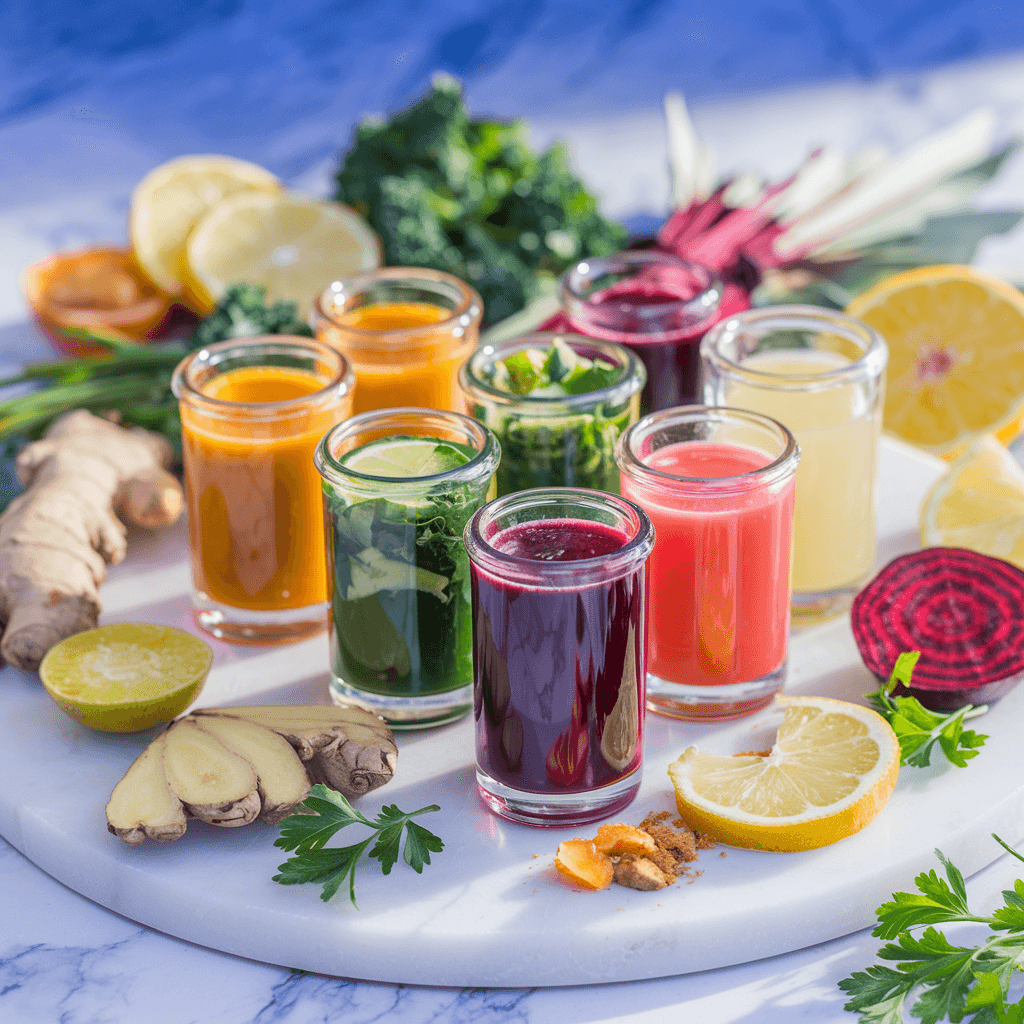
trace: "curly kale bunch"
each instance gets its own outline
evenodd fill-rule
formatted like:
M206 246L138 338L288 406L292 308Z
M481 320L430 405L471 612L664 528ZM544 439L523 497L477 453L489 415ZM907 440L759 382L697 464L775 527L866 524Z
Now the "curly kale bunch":
M469 119L458 82L447 76L437 76L428 95L387 122L371 121L361 125L337 175L337 199L360 211L380 237L387 265L430 267L456 275L476 288L485 302L485 324L495 323L520 309L541 290L541 278L555 276L584 256L610 254L622 248L627 236L624 227L601 217L594 197L570 171L563 147L555 145L538 156L528 147L524 123Z

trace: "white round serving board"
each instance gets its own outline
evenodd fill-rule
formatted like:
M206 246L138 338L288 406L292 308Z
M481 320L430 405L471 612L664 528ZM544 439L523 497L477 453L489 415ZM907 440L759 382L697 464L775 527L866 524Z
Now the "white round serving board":
M359 802L369 817L385 802L410 810L436 802L442 810L420 820L446 843L420 876L400 861L386 878L373 861L357 869L358 912L342 892L325 905L315 885L283 887L270 879L287 855L272 845L278 829L262 824L224 830L193 821L180 841L129 848L105 830L104 806L110 791L155 732L124 736L96 734L70 720L50 701L35 677L4 667L0 681L0 833L44 871L107 908L173 936L272 964L356 979L450 986L554 986L633 980L723 967L796 949L870 926L877 906L895 890L911 888L916 873L938 866L932 851L938 847L969 876L1002 854L990 832L1014 844L1024 838L1024 772L1019 752L1024 686L1009 695L974 726L991 738L968 768L903 769L892 798L872 825L836 845L805 853L775 854L718 848L700 853L699 877L651 894L613 886L599 893L574 891L553 870L553 854L560 840L596 829L538 829L507 823L487 813L475 794L472 721L400 737L396 779ZM215 644L215 666L198 703L327 703L327 643L323 636L296 645L262 648ZM105 622L131 620L190 627L185 530L176 529L157 536L132 535L131 555L104 586ZM636 824L647 812L674 809L666 768L691 743L728 753L757 747L766 714L718 726L688 725L649 715L643 787L621 819ZM787 692L856 700L878 685L860 662L846 618L793 637ZM917 512L926 489L942 472L941 462L887 439L882 448L879 500L880 563L917 546ZM341 834L338 846L356 841L354 826Z

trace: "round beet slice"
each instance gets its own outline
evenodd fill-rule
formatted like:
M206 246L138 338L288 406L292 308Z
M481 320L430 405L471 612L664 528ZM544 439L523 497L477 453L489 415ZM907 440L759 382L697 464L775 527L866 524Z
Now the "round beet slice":
M898 557L887 564L856 597L851 608L851 622L856 643L867 667L882 681L886 681L900 652L920 650L910 689L899 686L897 692L911 693L932 710L950 711L971 703L990 703L1000 698L1024 676L1024 571L1002 560L961 548L931 548Z

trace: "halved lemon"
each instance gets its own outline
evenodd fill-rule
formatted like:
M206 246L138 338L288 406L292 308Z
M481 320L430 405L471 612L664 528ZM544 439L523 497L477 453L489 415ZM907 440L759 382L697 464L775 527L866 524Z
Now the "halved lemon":
M965 548L1006 560L1024 569L1024 470L1007 449L994 437L989 435L977 441L951 465L948 471L930 490L922 505L920 519L920 537L923 547L944 546Z
M103 626L70 636L50 649L40 665L39 676L47 692L68 715L90 728L112 732L135 732L172 720L192 703L203 686L212 664L213 652L205 642L184 630L167 626L122 623Z
M159 287L172 296L182 296L185 290L184 259L186 242L191 231L207 211L227 197L245 191L279 191L282 186L275 176L260 166L240 159L217 155L193 155L173 159L150 171L138 184L132 194L129 215L129 234L136 258L148 277Z
M1007 441L1019 432L1024 401L1024 294L1005 281L965 265L923 267L885 279L852 301L846 311L878 330L890 347L883 424L885 431L946 458L959 454L974 437L990 431Z
M382 258L379 240L357 213L340 204L298 197L284 193L247 192L221 202L202 218L188 240L186 255L189 282L200 303L200 308L211 309L230 285L245 281L265 286L268 301L285 299L298 303L300 315L305 315L320 292L334 280L379 267Z
M828 845L857 832L875 818L893 792L899 770L900 750L896 734L882 717L869 708L827 698L805 697L778 697L776 703L785 713L770 753L721 756L689 748L668 769L675 788L678 811L689 826L719 842L745 848L775 851L801 851Z

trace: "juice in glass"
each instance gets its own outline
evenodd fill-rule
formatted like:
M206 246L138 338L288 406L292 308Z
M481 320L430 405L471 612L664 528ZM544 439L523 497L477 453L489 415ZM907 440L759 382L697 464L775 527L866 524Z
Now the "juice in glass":
M467 522L490 496L501 449L488 429L466 416L423 409L397 409L363 414L338 425L324 437L316 452L316 465L321 475L332 596L330 626L331 694L340 703L355 701L382 715L394 728L414 728L454 720L470 710L472 675L469 566L461 535Z
M840 615L872 573L876 556L874 491L884 392L885 343L873 329L843 314L815 307L779 306L745 312L711 330L702 345L706 399L710 404L750 409L780 420L792 431L800 446L801 458L796 477L792 611L796 625Z
M402 406L458 411L462 406L457 380L458 369L478 344L482 304L477 292L454 276L423 268L384 268L331 284L317 300L313 317L317 337L344 354L354 369L358 385L354 408L356 413Z
M293 640L325 627L327 583L318 479L312 455L322 434L349 414L352 401L352 375L342 355L312 339L269 336L221 342L189 355L176 369L172 384L180 409L193 581L193 606L199 626L219 638L242 641Z
M800 454L791 434L777 422L746 411L691 406L649 415L622 436L617 450L623 494L646 510L658 533L649 565L650 593L647 706L657 712L695 720L732 717L764 707L783 686L789 633L790 570L795 469Z
M499 816L531 824L569 825L595 820L620 810L633 799L641 780L645 678L646 593L645 564L653 543L653 528L642 510L615 496L588 490L549 488L524 491L489 502L470 522L465 535L471 564L473 620L474 694L478 789L485 804Z
M714 273L705 266L657 251L628 251L613 256L588 258L563 274L560 289L562 312L556 325L544 324L544 330L566 330L624 345L636 353L646 369L646 381L641 398L642 413L673 407L699 400L699 347L701 338L722 313L723 286Z

